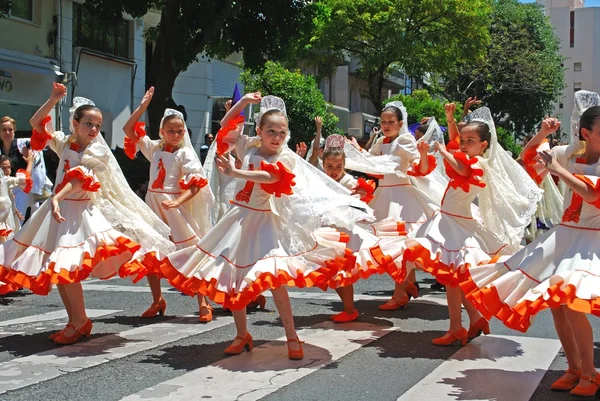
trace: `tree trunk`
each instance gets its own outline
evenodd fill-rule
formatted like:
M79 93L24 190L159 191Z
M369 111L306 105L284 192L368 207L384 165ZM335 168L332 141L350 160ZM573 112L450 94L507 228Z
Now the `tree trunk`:
M379 114L383 108L382 95L381 96L384 79L384 76L387 66L383 66L373 72L370 72L367 78L369 98L376 110L376 113Z

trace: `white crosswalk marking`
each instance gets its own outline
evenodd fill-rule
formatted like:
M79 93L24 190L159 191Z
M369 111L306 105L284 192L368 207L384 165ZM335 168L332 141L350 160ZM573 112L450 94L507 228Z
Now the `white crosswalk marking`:
M60 319L66 319L67 315L66 310L61 310L55 311L15 319L0 321L0 327L6 327L14 325L38 322L46 321L50 321ZM122 310L114 310L92 309L86 309L86 312L89 318L98 317L116 313Z
M103 336L84 342L58 348L38 354L12 360L0 364L0 394L55 378L59 376L95 366L182 339L194 335L200 334L232 323L233 319L229 317L223 317L204 325L197 324L197 317L192 316L173 319L167 322L147 325L115 334Z
M147 389L124 399L124 401L159 400L176 400L180 401L197 400L200 393L205 398L247 401L258 400L267 395L306 376L356 350L390 333L394 329L363 323L352 323L342 327L332 322L326 322L298 332L299 338L306 342L304 346L305 355L302 361L290 361L287 357L287 349L285 337L273 342L262 345L249 352L225 359Z
M458 351L450 358L399 398L398 401L421 401L426 392L428 400L437 401L463 399L473 400L508 399L512 401L528 401L561 347L559 340L505 336L485 336L476 339ZM461 398L465 395L469 398Z

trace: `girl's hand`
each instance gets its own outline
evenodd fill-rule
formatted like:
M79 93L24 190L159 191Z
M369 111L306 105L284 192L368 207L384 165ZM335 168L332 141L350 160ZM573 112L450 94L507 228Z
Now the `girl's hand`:
M233 158L231 156L227 157L223 156L218 156L215 160L217 164L219 171L226 175L231 176L232 176L234 171L236 170Z
M456 105L453 103L449 103L444 106L446 116L448 120L454 120L454 114L456 110Z
M420 120L420 124L423 125L428 123L431 118L434 118L432 117L424 117Z
M227 113L231 108L233 103L234 102L230 99L226 101L224 106Z
M346 140L348 142L355 148L359 151L361 151L361 148L357 141L355 137L351 137L348 139L347 137Z
M61 100L67 93L67 89L65 85L58 83L53 83L53 87L51 92L50 99L51 99L57 102Z
M364 189L360 188L355 188L357 189L353 189L351 193L351 196L355 195L359 195L360 198L366 197L367 193Z
M482 102L482 100L478 100L476 96L474 97L469 97L466 101L464 105L464 110L467 111L473 106L477 104L481 104Z
M147 107L151 101L154 94L154 86L150 87L143 97L141 101L141 106L143 106Z
M542 121L540 129L540 133L546 137L553 133L559 129L561 124L559 120L555 118L547 118Z
M302 158L304 158L306 156L307 152L307 147L306 143L302 142L296 145L296 153Z
M54 219L59 223L64 222L65 218L60 214L60 208L58 202L53 196L51 199L51 213Z
M562 167L549 151L544 151L540 152L537 153L541 157L538 161L545 169L551 172L555 172Z
M163 208L168 210L169 209L173 208L177 208L182 204L176 199L174 200L166 200L161 203Z
M38 152L29 149L29 150L27 153L27 155L22 155L22 158L26 161L28 165L31 164L33 164L35 159Z
M421 155L422 156L426 155L429 151L430 149L430 145L427 143L423 141L419 141L418 143L417 141L417 149L418 151Z
M434 150L441 152L447 152L445 144L438 142L434 142Z
M319 132L322 128L322 117L318 116L314 118L315 123L317 132L318 130Z
M380 133L380 129L377 127L373 127L373 128L370 134L370 138L372 138L376 136Z
M257 92L249 93L244 95L243 100L244 98L247 102L255 104L259 104L261 102L262 98L261 94L258 90Z
M17 210L16 209L16 213L18 220L23 220L26 218Z

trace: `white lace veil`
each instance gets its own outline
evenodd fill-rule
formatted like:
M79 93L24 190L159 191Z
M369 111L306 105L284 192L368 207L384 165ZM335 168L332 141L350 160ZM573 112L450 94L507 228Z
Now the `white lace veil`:
M12 203L11 199L9 195L7 184L3 173L0 169L0 222L3 222L7 224L15 231L10 223L9 218L12 213Z
M146 250L155 250L166 254L174 251L175 247L169 239L170 233L169 227L163 222L156 215L130 188L112 152L106 143L102 135L98 135L91 143L98 143L105 147L109 156L108 164L106 169L97 169L96 174L101 184L100 190L94 193L92 198L94 203L100 210L112 227L131 238L138 243ZM73 117L75 110L82 105L95 105L88 99L76 97L73 100L73 106L70 110L70 128L72 133L74 132ZM81 160L83 165L93 157L84 155Z
M569 133L569 144L575 144L580 141L579 132L579 124L581 115L589 108L591 107L600 105L600 96L594 92L583 90L575 92L574 99L574 105L571 117L571 129Z
M201 230L202 237L209 231L212 226L211 218L210 217L215 205L215 198L209 184L200 189L199 193L182 206L188 209ZM194 165L197 165L199 169L198 173L204 177L208 177L203 168L200 160L192 144L183 114L177 110L167 108L160 123L160 127L162 130L166 118L172 115L177 115L184 125L184 130L183 147L188 148L194 160Z
M484 225L498 236L509 247L505 251L516 252L519 248L523 234L537 208L543 192L529 176L522 167L507 154L498 142L496 130L490 110L483 106L471 113L472 121L484 122L489 127L491 135L490 143L480 162L484 171L484 180L486 184L479 194L479 209Z
M224 174L220 173L216 165L215 160L217 147L217 143L215 140L211 145L207 154L204 165L204 170L209 181L209 186L214 198L214 205L210 210L210 216L213 227L227 211L230 207L229 201L233 199L237 180Z
M355 223L363 220L374 221L373 212L365 203L350 195L350 191L330 178L301 158L285 144L282 148L279 157L290 158L293 162L294 166L292 171L295 176L292 196L270 197L275 212L283 219L281 238L282 242L289 252L296 254L308 251L314 246L310 238L313 232L320 227L333 225L352 229ZM260 119L265 112L275 109L285 112L285 104L282 100L273 96L264 96L261 105L260 112L255 118L258 127Z

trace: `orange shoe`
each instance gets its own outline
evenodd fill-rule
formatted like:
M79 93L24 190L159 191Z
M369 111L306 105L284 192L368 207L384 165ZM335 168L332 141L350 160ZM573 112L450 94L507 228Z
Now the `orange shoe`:
M247 305L248 310L249 309L253 309L257 308L263 310L265 309L266 301L266 297L261 294L254 300Z
M251 335L248 333L244 336L238 336L233 340L238 339L243 340L238 345L234 346L233 344L228 347L224 350L224 354L229 356L241 354L245 347L248 352L253 349L253 344Z
M455 332L449 331L443 336L435 339L431 341L434 345L443 346L448 346L452 345L457 341L459 341L461 346L467 345L467 338L468 334L466 329L462 328Z
M299 360L303 359L304 355L302 347L303 341L301 341L297 338L295 339L287 340L288 346L288 358L291 360ZM290 349L289 344L294 342L299 344L300 348L299 350L294 350Z
M53 340L61 334L70 326L72 325L68 324L64 327L64 328L59 331L56 332L49 335L48 338L51 340Z
M551 391L569 391L575 388L579 381L581 377L581 371L569 368L562 377L555 381L551 386ZM569 378L565 378L563 377L570 373L573 377Z
M580 378L579 384L571 390L569 394L575 396L580 397L591 398L595 397L596 394L600 388L600 373L597 373L595 377L593 378L583 375ZM585 386L581 386L583 380L591 382L592 385Z
M199 315L199 322L203 323L207 323L213 320L213 308L209 305L205 306L200 307ZM208 312L204 314L202 312L203 309L207 310Z
M490 334L490 330L489 323L485 318L482 317L476 321L475 324L470 325L468 332L468 339L469 341L477 337L482 334L482 333L486 335Z
M347 313L349 312L344 311L339 314L334 316L332 319L335 323L343 323L352 322L358 320L359 314L357 310L356 309L351 313Z
M411 298L415 299L419 297L419 287L418 283L414 282L416 283L407 283L405 290L410 299Z
M88 319L84 325L78 328L72 325L66 326L72 328L75 330L73 335L69 336L65 336L66 329L57 336L54 340L55 343L63 345L68 345L73 344L79 341L83 337L87 337L91 334L92 328L92 322Z
M384 304L379 306L378 309L384 311L394 311L400 309L404 309L407 304L409 301L409 296L406 294L399 299L398 299L393 296L392 297L388 302Z
M161 316L164 316L166 308L166 302L163 297L161 298L158 303L154 303L140 316L143 318L152 318L157 316L157 314Z

